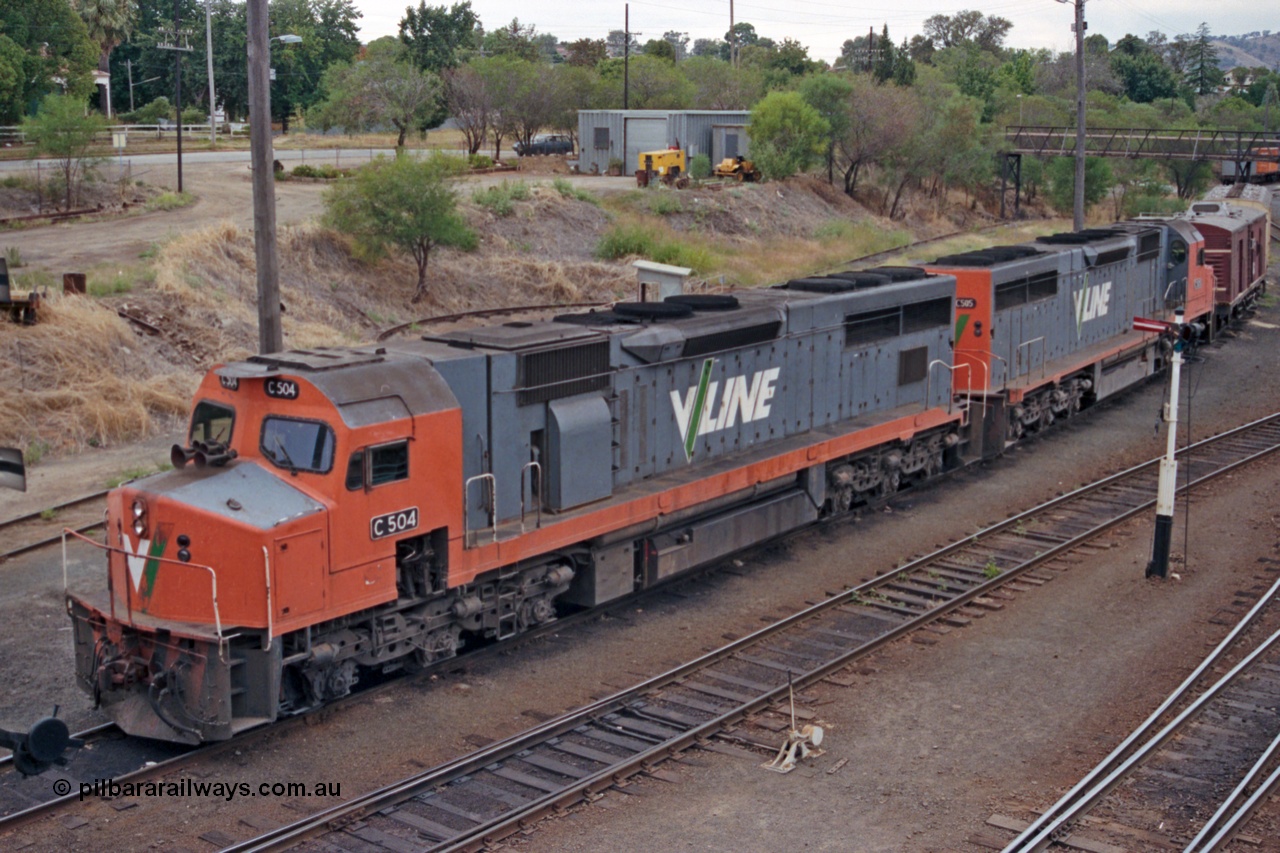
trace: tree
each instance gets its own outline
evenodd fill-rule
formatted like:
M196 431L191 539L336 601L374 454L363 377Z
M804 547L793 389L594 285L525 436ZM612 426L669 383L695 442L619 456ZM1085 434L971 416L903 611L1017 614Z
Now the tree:
M72 209L73 202L78 196L85 172L90 164L86 153L94 141L95 135L106 128L105 120L97 114L86 115L84 98L71 95L49 95L42 100L37 116L24 119L22 126L24 134L33 145L33 156L41 155L55 160L62 175L66 211Z
M1171 98L1177 94L1178 80L1172 69L1163 62L1154 52L1147 50L1134 55L1127 52L1115 52L1111 58L1111 68L1123 86L1126 95L1135 103L1149 103L1161 98Z
M535 25L523 25L515 18L508 24L484 35L482 39L482 47L486 56L510 56L529 61L537 61L542 54L536 41L537 37Z
M1074 157L1056 157L1051 160L1047 169L1049 183L1048 200L1058 211L1071 211L1074 205ZM1107 195L1113 183L1113 176L1110 166L1104 158L1086 157L1084 198L1086 207L1095 204Z
M866 76L860 75L851 80L852 90L849 100L849 120L843 134L837 139L836 164L843 176L844 191L851 197L855 194L860 176L865 167L880 163L887 153L903 144L919 124L920 103L914 91L893 85L876 85Z
M1194 38L1187 49L1185 74L1187 83L1200 95L1206 95L1216 91L1225 78L1219 66L1217 51L1212 43L1207 23L1202 23L1197 30Z
M399 39L409 50L415 64L421 69L438 73L456 67L464 58L463 53L477 46L477 30L479 19L472 9L469 1L456 3L447 9L443 6L427 6L424 0L420 0L417 10L409 6L399 24Z
M100 51L98 67L100 71L110 73L110 56L113 49L130 35L137 16L137 7L134 0L76 0L76 9L86 24L90 38L96 43ZM110 113L110 87L104 87L102 107Z
M650 56L675 63L677 58L674 47L669 41L654 39L647 42L642 49L644 55Z
M607 51L610 58L621 58L628 50L628 42L627 33L623 30L609 30L606 40ZM640 53L640 45L634 34L629 37L629 54L634 55Z
M337 126L348 132L367 130L389 123L398 130L397 149L403 149L408 131L438 125L444 116L439 109L442 88L439 76L413 66L408 48L389 35L370 44L363 59L353 64L338 62L325 71L322 86L329 93L328 99L316 108L317 117L324 127Z
M802 81L798 90L801 96L827 123L828 127L823 146L829 183L834 181L835 152L837 143L847 132L851 119L851 103L854 87L848 78L829 74L809 76Z
M673 46L676 62L682 62L689 54L689 48L690 38L687 32L671 31L665 31L662 38Z
M673 63L647 55L633 55L630 60L629 78L630 96L630 107L634 109L686 109L693 98L693 87L689 81ZM623 60L614 59L604 62L600 69L602 81L618 93L620 103L623 83Z
M484 77L472 64L458 68L446 70L443 77L445 98L448 109L464 136L468 154L473 155L477 153L487 137L493 114L493 101Z
M736 69L727 61L708 55L694 55L680 64L680 68L693 88L691 108L702 110L740 110L747 109L760 98L763 90L763 80L759 70L748 68Z
M819 67L826 68L823 64L809 59L808 48L795 40L786 37L771 55L768 62L769 68L783 73L791 77L800 77Z
M925 36L942 48L953 47L972 42L980 49L993 52L998 51L1012 25L1009 20L996 16L985 16L977 10L964 10L953 15L937 14L926 19L923 26Z
M826 120L796 92L782 92L774 91L765 96L752 110L748 131L753 159L767 177L780 180L808 169L823 150L824 140L829 130Z
M692 55L696 57L721 57L725 49L723 42L717 39L712 39L700 38L695 40L692 51Z
M72 9L69 3L46 0L5 0L0 6L0 124L16 124L61 82L67 93L87 96L92 89L92 71L99 58L99 52L83 21Z
M389 159L381 158L358 170L352 178L338 182L324 193L325 224L355 239L357 250L371 258L381 257L392 247L411 253L417 265L417 281L412 301L420 302L427 294L426 272L431 251L438 246L452 246L468 250L475 248L477 239L457 210L457 195L449 179L461 171L462 165L457 159L438 155L423 159L405 155Z
M582 38L568 45L568 54L566 61L569 65L588 68L594 68L608 56L607 45L603 39L596 39Z

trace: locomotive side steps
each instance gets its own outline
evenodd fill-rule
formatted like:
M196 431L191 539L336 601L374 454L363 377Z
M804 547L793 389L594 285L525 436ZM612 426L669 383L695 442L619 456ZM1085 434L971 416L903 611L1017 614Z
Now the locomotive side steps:
M725 731L785 701L790 692L832 676L838 669L929 623L964 624L1002 606L1013 591L1034 589L1056 576L1040 567L1067 569L1066 563L1055 560L1107 529L1154 505L1158 458L1069 493L848 590L660 676L539 725L526 732L231 847L230 852L280 850L324 834L335 849L362 842L386 849L458 850L490 845L571 804L586 800L696 745L714 751L734 751L744 740ZM1191 456L1185 490L1280 449L1280 413L1182 449Z

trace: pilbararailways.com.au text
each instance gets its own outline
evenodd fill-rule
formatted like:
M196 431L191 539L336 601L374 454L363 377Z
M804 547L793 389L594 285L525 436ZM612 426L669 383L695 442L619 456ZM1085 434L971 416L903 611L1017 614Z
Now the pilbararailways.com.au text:
M97 779L92 782L79 782L79 800L91 797L113 798L120 797L149 798L154 797L202 797L219 798L229 802L238 797L341 797L341 782L284 782L255 784L244 782L212 782L197 780L117 782L113 779ZM71 793L71 783L64 779L54 782L55 792L62 796ZM65 789L59 790L60 783L65 784Z

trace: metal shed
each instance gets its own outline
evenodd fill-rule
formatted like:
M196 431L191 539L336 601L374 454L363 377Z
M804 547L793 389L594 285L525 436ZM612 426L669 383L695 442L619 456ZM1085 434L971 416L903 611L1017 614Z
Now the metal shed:
M724 125L731 134L733 127L744 128L749 118L748 111L589 110L579 111L579 169L585 172L606 172L612 159L622 159L624 175L635 174L639 152L678 146L691 158L699 154L714 155L713 128ZM745 132L739 136L740 153L745 153Z

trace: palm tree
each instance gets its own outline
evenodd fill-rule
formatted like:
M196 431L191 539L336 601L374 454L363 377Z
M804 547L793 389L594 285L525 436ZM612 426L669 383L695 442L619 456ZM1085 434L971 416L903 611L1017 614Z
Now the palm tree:
M100 47L99 71L109 74L109 63L111 52L131 34L138 12L135 0L73 0L76 9L88 27L90 38ZM112 114L110 99L110 86L105 85L102 100L108 117Z

